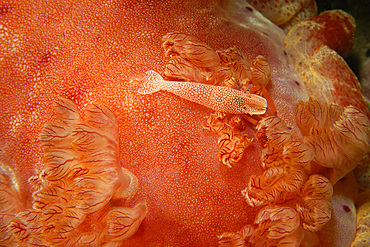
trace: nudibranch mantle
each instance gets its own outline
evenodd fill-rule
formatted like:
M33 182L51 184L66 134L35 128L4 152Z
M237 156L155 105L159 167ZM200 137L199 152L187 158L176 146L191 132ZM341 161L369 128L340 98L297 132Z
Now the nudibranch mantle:
M194 82L165 81L158 73L152 70L147 71L145 76L142 80L142 84L138 91L139 94L150 94L162 90L170 92L180 97L207 107L217 111L234 114L241 114L260 115L266 113L267 103L266 99L258 95L222 86L217 86Z

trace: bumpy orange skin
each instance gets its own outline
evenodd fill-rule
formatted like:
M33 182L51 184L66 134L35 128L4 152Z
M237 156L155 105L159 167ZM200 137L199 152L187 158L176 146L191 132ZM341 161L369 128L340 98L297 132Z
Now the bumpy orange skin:
M219 163L217 156L217 137L202 129L210 110L165 92L157 93L149 96L136 94L137 86L128 82L147 70L162 71L167 61L164 57L161 40L166 33L176 31L192 35L216 50L238 45L251 62L258 55L264 56L270 64L272 72L271 81L267 88L274 101L279 115L293 130L293 135L300 136L295 122L294 107L299 101L308 99L304 84L292 67L284 50L284 33L276 26L255 14L255 10L244 5L232 6L222 1L146 1L140 4L129 1L20 1L14 2L2 1L0 15L1 51L0 70L1 85L0 118L0 160L14 169L25 207L31 207L32 193L27 179L41 170L42 151L37 137L45 122L53 119L52 103L60 96L73 100L83 112L88 104L105 105L115 113L118 119L120 136L120 157L122 165L137 176L141 186L139 197L147 199L148 213L137 233L123 244L130 246L210 246L217 242L216 236L226 231L236 231L254 219L257 210L248 206L241 195L250 175L261 173L261 148L257 140L248 148L240 164L230 169ZM252 127L248 129L248 134L256 140ZM257 20L256 26L249 22L250 16Z

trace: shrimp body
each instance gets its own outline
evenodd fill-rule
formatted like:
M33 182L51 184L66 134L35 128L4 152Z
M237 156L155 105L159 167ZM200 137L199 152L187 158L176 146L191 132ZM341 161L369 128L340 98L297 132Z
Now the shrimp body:
M157 72L151 70L146 72L146 76L143 78L143 82L140 89L138 91L139 94L150 94L162 90L170 92L180 97L199 104L217 111L234 114L243 114L258 115L266 113L267 103L265 98L248 92L244 92L234 89L228 87L211 85L194 82L165 81Z

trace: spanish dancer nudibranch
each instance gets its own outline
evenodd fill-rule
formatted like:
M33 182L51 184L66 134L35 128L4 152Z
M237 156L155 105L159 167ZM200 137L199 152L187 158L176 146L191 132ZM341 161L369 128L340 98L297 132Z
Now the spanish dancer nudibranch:
M315 2L311 0L275 0L265 1L221 0L156 1L44 0L0 1L0 178L0 246L107 246L111 247L140 246L208 247L257 246L348 247L369 246L369 199L358 193L353 170L357 164L362 163L365 175L369 173L369 112L357 79L344 60L354 41L355 22L351 16L339 10L327 11L317 15ZM157 71L156 89L169 90L177 87L175 94L154 93L152 79L131 80L149 70ZM369 176L364 176L360 183L369 196L370 186ZM184 110L184 102L190 106L200 103L205 110ZM211 90L227 97L216 97Z

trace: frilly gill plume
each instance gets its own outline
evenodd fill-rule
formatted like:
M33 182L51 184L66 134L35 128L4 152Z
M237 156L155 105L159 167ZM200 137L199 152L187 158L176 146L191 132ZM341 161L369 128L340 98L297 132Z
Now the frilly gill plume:
M104 107L93 106L87 111L85 120L82 119L75 104L69 100L61 98L54 104L57 117L56 121L47 123L41 132L39 138L43 145L43 149L45 153L43 162L44 166L40 176L31 176L30 181L36 189L33 195L33 208L20 211L6 223L10 233L8 239L2 240L2 244L9 244L16 243L22 246L31 243L47 246L81 245L93 242L95 245L108 244L115 244L128 238L136 232L147 211L146 202L138 202L133 208L125 207L119 207L109 210L108 202L114 200L124 200L129 203L135 195L138 188L137 178L126 169L121 168L118 158L118 131L116 118L112 112ZM86 227L85 220L89 221L90 215L101 211L105 207L108 211L104 217L104 224Z
M333 192L333 184L353 169L359 160L365 153L368 147L369 120L364 113L360 112L357 108L350 106L343 109L333 104L325 104L311 99L307 102L301 102L296 107L296 114L298 125L304 137L302 140L294 140L291 134L291 130L280 118L273 116L263 118L256 127L257 131L256 135L264 148L262 158L265 170L262 175L252 175L249 179L246 189L242 191L247 203L253 207L264 206L257 215L254 223L247 225L238 232L234 233L224 233L219 237L221 246L229 246L224 243L230 243L242 245L248 243L257 245L278 246L283 243L300 244L303 238L303 229L313 233L318 231L331 219L331 203ZM311 169L317 164L329 168L325 175L315 174ZM274 230L280 222L291 227L282 227L283 232L277 231L274 234ZM283 203L288 203L289 207L285 207ZM294 223L289 221L295 219Z

